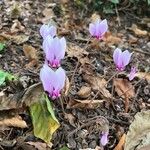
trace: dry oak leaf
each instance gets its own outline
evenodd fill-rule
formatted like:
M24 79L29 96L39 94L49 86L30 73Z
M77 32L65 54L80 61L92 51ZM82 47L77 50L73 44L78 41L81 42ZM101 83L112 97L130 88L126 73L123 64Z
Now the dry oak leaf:
M82 86L78 92L77 93L78 96L82 98L86 98L90 96L91 92L91 87L87 86Z
M141 79L143 79L141 78L148 80L146 81L150 81L150 72L138 72L137 74L136 72L136 77L137 77Z
M11 118L5 118L4 120L0 120L0 126L10 126L22 128L27 128L28 127L25 121L23 120L22 119L18 114L17 116L15 116Z
M131 124L125 140L125 146L124 150L136 150L134 149L138 150L142 149L142 148L147 146L150 145L150 110L146 110L148 111L143 111L139 112L135 115L135 119L134 120Z
M74 115L70 113L65 113L65 116L64 116L67 121L68 119L68 121L72 126L77 127L75 125L75 121L76 119Z
M36 49L30 45L24 44L23 46L23 50L26 57L30 60L29 64L25 65L28 67L32 67L38 64L38 53Z
M88 55L89 53L82 48L78 46L71 43L68 44L67 53L69 57L74 57L78 59L80 62L80 60L84 55Z
M33 146L38 150L45 150L52 147L52 143L48 144L40 142L33 142L29 141L31 142L25 142L28 144Z
M74 108L79 108L90 109L94 109L100 107L98 106L102 106L100 105L105 101L107 100L84 100L70 99L68 104L67 105L67 109Z
M131 28L128 29L132 30L136 35L141 36L145 36L149 33L145 30L142 30L137 27L137 25L133 24L132 24Z
M115 150L124 150L124 146L125 142L126 134L123 134L120 140L119 139L119 143L117 145L114 149Z
M29 36L23 34L17 35L10 35L5 33L1 33L3 34L0 34L0 36L2 36L8 40L10 40L19 45L20 44L24 43L24 42L28 41L29 37Z
M128 98L133 98L135 95L134 87L132 86L131 82L130 82L126 79L119 78L115 78L113 81L115 87L115 91L116 91L118 95L124 97L125 94L127 97Z
M91 88L95 91L100 91L100 93L101 93L103 97L107 98L111 98L111 96L110 92L106 89L106 85L107 83L105 79L99 76L94 75L96 76L89 74L85 74L84 73L83 78L89 85L90 83Z

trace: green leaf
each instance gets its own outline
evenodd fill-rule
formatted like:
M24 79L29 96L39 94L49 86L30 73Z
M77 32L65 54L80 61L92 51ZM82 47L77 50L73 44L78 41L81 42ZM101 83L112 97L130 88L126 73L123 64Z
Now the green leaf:
M70 150L68 147L64 146L63 147L58 150Z
M5 44L1 43L0 44L0 53L2 53L5 47Z
M148 0L148 5L150 5L150 0Z
M5 82L14 80L15 78L15 77L7 72L5 72L1 70L0 71L0 86L3 85L5 85Z
M33 104L29 107L31 115L34 131L34 135L39 138L40 138L46 142L47 143L49 143L52 138L53 133L58 129L60 125L56 117L55 116L53 109L50 102L48 98L45 94L41 94L40 100L37 102Z
M112 3L117 4L119 3L119 0L111 0Z

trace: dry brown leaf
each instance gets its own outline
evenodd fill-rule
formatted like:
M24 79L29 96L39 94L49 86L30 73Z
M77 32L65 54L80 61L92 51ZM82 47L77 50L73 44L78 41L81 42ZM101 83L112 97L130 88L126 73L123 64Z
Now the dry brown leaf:
M52 143L49 144L49 146L45 143L39 142L25 142L28 144L33 146L38 150L45 150L49 147L51 148L52 147Z
M67 53L69 57L73 57L78 58L79 62L80 60L84 55L88 55L88 52L83 49L80 47L71 43L69 45L68 43Z
M107 32L105 35L104 39L103 39L106 43L107 44L109 45L120 44L122 40L121 38L114 35L113 36L111 32Z
M68 105L67 103L67 107L68 109L73 108L79 108L90 109L94 109L100 106L105 100L84 100L70 99Z
M129 128L129 130L126 136L125 142L125 146L124 150L135 150L133 149L139 150L140 148L147 147L149 144L150 146L150 110L146 110L148 111L143 111L139 112L135 115L135 119L134 120L131 124Z
M100 15L96 13L92 14L90 21L91 19L93 23L94 22L98 19L101 19Z
M146 145L148 146L145 146L139 149L140 150L150 150L150 145Z
M0 36L2 36L8 40L10 40L19 45L20 44L24 43L24 42L28 41L29 37L29 36L23 34L17 35L11 35L4 33L3 32Z
M65 119L67 119L72 126L76 127L75 124L75 120L76 120L75 116L72 115L74 114L66 113L65 114Z
M69 78L67 77L66 76L65 85L63 89L62 94L63 92L65 96L67 96L69 91L70 85Z
M147 72L138 72L137 74L136 72L136 77L140 78L141 80L142 78L148 80L146 81L150 81L150 72L145 73Z
M119 96L125 97L126 94L127 98L133 98L135 95L134 87L132 86L131 82L130 82L126 79L119 78L115 78L113 81L115 88L115 90Z
M46 24L50 22L51 19L55 16L53 10L50 8L45 8L42 13L43 13L44 17L42 20L42 23Z
M10 126L22 128L27 128L28 127L25 121L23 120L22 119L18 114L17 116L10 118L5 118L4 120L0 120L0 126Z
M145 36L149 33L145 30L142 30L137 27L137 25L133 24L132 25L130 29L131 30L137 35L140 36Z
M86 98L90 96L91 92L91 87L86 86L82 86L78 92L77 93L78 96L82 98Z
M25 55L30 61L30 63L26 65L28 65L28 67L32 67L38 64L38 55L37 50L33 47L29 45L24 44L23 46L23 50Z
M10 28L11 33L16 33L20 31L22 31L26 28L23 26L22 26L20 22L16 19L16 20L13 21L14 23L11 28L11 30Z
M103 97L107 98L111 98L111 94L110 93L106 88L107 87L105 87L107 83L105 79L101 77L92 75L90 74L84 74L83 77L84 80L91 85L92 89L95 91L100 91L100 93L101 93Z
M125 142L126 134L123 134L119 142L115 148L113 149L116 150L124 150L124 146Z

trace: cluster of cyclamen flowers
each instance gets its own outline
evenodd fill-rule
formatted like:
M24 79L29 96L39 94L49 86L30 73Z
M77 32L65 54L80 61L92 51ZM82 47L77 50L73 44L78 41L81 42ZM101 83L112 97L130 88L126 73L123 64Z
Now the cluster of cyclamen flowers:
M60 68L61 60L64 58L65 54L66 45L66 41L64 37L59 39L60 38L56 37L56 30L57 30L55 26L43 25L42 25L40 29L40 33L43 38L43 48L45 55L45 62L40 72L40 78L42 82L44 89L48 94L49 97L53 99L57 99L61 95L60 93L64 86L66 77L64 69L61 66Z

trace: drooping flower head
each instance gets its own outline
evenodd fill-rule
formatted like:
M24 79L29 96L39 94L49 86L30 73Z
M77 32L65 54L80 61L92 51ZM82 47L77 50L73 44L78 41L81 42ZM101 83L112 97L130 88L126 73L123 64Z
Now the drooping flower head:
M103 131L100 139L100 143L104 146L108 143L108 134L110 133L106 132Z
M40 72L40 79L42 82L44 89L44 90L48 92L50 98L51 97L53 99L55 99L59 97L60 97L60 93L63 88L65 84L65 75L66 77L65 73L64 69L63 69L60 67L55 71L50 68L47 64L44 64Z
M131 67L131 70L128 76L128 77L130 81L133 80L136 75L137 71L136 67Z
M131 53L127 50L126 49L123 53L121 50L122 49L116 48L113 54L113 59L115 63L117 71L118 69L118 71L122 71L126 68L124 67L129 64L131 57L132 53Z
M58 37L52 38L51 36L47 36L44 40L43 43L43 47L45 54L46 60L51 67L56 68L54 67L58 67L60 66L60 62L62 58L63 59L65 55L66 45L66 41L64 37L60 39Z
M96 22L92 23L90 23L89 27L89 31L92 37L94 37L98 39L102 39L103 38L105 33L107 32L108 28L107 20L105 19L101 21L99 20L101 19L97 19Z
M51 26L44 24L43 24L40 29L40 34L43 38L44 40L49 34L52 38L53 37L56 35L56 27L55 26Z

